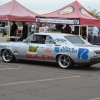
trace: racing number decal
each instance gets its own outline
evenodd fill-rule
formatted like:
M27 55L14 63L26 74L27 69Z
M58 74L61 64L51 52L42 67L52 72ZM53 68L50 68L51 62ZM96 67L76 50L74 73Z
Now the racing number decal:
M78 59L84 59L84 60L88 59L88 56L89 50L84 48L79 48L78 53Z

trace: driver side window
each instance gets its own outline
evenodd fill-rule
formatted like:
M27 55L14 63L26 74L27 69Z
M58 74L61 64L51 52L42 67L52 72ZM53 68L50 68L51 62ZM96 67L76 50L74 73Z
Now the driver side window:
M45 44L56 44L54 40L51 36L47 35L49 36L46 37Z
M32 38L31 43L36 43L41 44L45 44L46 35L34 35Z
M38 35L34 35L33 37L32 35L31 43L38 43L39 39L39 36Z

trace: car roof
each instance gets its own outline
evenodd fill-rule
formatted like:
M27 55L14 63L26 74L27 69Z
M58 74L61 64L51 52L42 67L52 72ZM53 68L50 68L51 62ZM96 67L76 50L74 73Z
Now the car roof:
M33 33L36 35L49 35L55 37L56 37L59 36L57 37L62 36L76 36L76 35L65 33Z

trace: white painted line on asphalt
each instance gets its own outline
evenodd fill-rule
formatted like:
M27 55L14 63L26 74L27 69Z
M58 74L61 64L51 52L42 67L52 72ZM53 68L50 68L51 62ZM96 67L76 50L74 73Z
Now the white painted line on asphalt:
M7 70L16 69L20 69L24 67L19 67L17 68L6 68L0 69L1 70Z
M56 78L46 79L40 80L28 81L19 82L13 83L0 84L0 86L15 85L20 84L30 83L41 82L50 81L63 79L72 78L78 78L82 76L68 76L70 77L66 77Z
M100 96L99 98L89 99L92 100L100 100Z

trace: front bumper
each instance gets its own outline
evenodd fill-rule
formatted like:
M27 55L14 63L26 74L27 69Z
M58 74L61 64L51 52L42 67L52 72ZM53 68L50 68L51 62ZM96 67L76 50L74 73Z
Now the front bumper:
M94 57L90 58L90 63L96 64L94 63L100 63L100 57Z
M0 52L0 57L1 55L1 50Z

